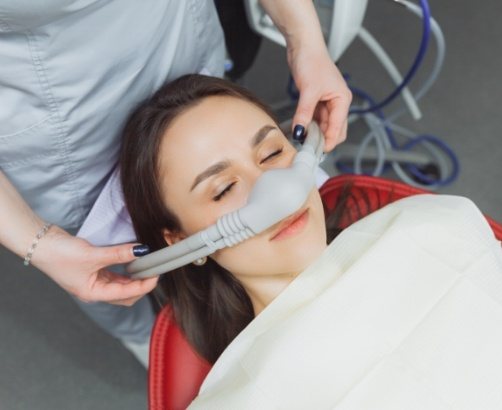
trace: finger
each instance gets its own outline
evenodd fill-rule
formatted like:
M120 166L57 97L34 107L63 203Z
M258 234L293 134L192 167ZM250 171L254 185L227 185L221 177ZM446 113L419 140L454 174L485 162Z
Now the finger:
M106 270L103 269L98 272L99 280L103 282L104 283L111 283L113 282L125 284L131 283L133 280L132 278L126 275L123 275L119 274Z
M328 127L329 119L329 112L327 108L326 104L321 102L318 105L315 112L314 117L316 120L323 134L325 134L326 131Z
M348 132L348 119L345 120L342 130L341 139L340 141L339 139L339 143L340 143L346 140Z
M133 253L133 248L138 244L122 244L124 245L119 245L104 247L95 248L96 250L96 262L100 264L101 267L107 266L115 264L121 264L133 261L136 257Z
M318 101L317 95L309 93L308 91L302 91L300 95L297 108L292 123L293 127L298 124L303 126L306 128L311 121Z
M325 132L325 150L330 151L339 143L346 139L345 121L347 121L348 111L350 103L350 99L338 97L333 99L326 101L326 105L329 112L328 126Z
M128 299L142 296L154 289L158 281L158 277L135 280L112 272L102 270L99 274L97 280L93 283L84 299L97 301L97 300L109 302Z
M109 301L108 303L116 305L125 306L133 306L137 301L143 297L144 296L138 296L136 297L113 301Z

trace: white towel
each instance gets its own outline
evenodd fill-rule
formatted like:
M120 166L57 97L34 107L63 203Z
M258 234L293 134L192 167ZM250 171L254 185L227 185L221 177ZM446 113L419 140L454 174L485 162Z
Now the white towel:
M244 329L223 353L208 375L190 409L270 409L405 410L422 409L489 410L502 409L502 250L480 211L467 199L452 196L420 195L401 200L370 215L342 232L316 261L300 275Z

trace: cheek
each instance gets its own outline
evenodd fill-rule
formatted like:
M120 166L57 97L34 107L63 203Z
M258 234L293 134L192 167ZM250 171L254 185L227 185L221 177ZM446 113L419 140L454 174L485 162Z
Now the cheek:
M231 200L225 201L225 204L219 206L215 206L211 204L209 206L199 207L196 209L187 206L184 210L180 210L178 214L180 219L183 233L189 236L205 229L215 224L220 217L226 214L234 211L245 205L239 198L235 197Z
M310 207L309 223L307 229L297 236L285 241L269 241L270 233L268 232L261 234L230 248L224 248L211 256L219 265L236 275L269 275L285 273L297 273L303 270L313 262L326 247L326 232L323 207L319 196L316 191L309 199Z
M270 268L270 262L266 255L268 251L264 236L262 235L258 235L239 244L233 247L221 249L211 256L218 264L234 274L244 274L255 273L259 270L262 271ZM261 255L258 261L257 259L257 255Z
M250 186L243 181L241 181L225 196L219 201L213 201L209 197L200 202L195 202L188 200L184 203L180 203L173 211L178 217L181 223L183 233L189 236L207 228L212 225L216 224L217 220L224 215L235 211L245 206L250 190Z

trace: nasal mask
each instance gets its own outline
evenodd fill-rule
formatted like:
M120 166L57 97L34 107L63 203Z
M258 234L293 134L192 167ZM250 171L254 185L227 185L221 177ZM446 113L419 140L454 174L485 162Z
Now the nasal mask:
M290 167L285 168L266 170L257 180L250 194L246 205L219 218L216 223L201 231L173 245L152 253L134 261L126 266L126 271L134 278L144 278L162 274L193 262L200 258L210 255L220 249L233 246L263 232L300 209L315 185L315 171L323 156L324 139L317 124L313 121L308 128L306 139L296 155Z

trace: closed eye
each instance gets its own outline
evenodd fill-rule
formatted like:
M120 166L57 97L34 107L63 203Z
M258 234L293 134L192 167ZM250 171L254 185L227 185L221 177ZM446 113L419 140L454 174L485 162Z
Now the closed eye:
M279 155L283 152L283 148L279 149L268 156L261 161L260 160L260 164L262 164L272 158Z
M230 192L233 187L236 183L237 182L233 182L223 189L220 193L213 197L214 202L215 201L219 201L229 192ZM267 161L279 155L283 152L283 148L280 148L269 155L261 161L260 160L260 164L262 164Z
M214 201L218 201L222 199L221 198L229 192L236 183L237 182L234 182L230 184L225 188L218 194L214 197L213 198Z

